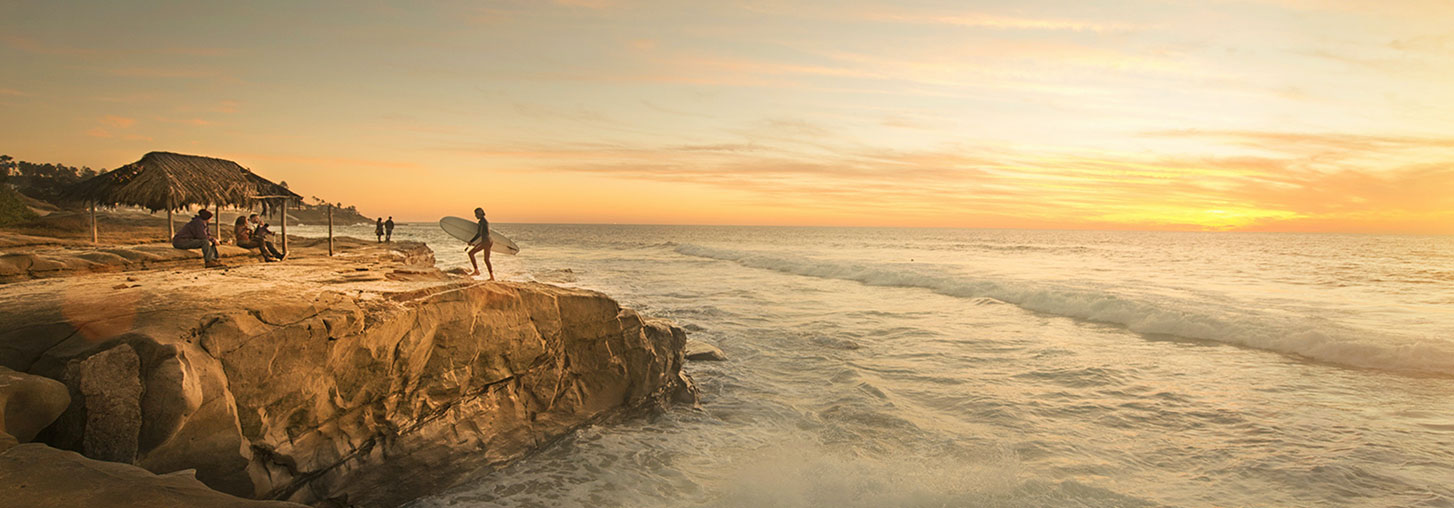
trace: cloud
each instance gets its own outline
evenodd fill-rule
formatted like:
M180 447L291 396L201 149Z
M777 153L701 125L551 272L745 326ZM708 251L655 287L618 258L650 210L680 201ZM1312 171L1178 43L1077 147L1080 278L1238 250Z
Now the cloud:
M924 24L936 24L1004 30L1068 31L1077 32L1121 32L1134 30L1140 28L1133 25L1085 20L1012 16L978 12L915 12L899 10L900 11L873 11L861 13L860 17L865 20Z
M1307 157L1318 154L1339 153L1374 154L1386 154L1391 152L1432 149L1437 150L1454 149L1454 137L1433 137L1331 133L1314 133L1238 130L1218 130L1180 129L1145 132L1144 136L1155 137L1197 139Z
M183 105L176 108L176 112L187 113L207 113L230 114L236 113L240 111L241 105L240 101L230 100L224 100L214 103L199 106Z
M398 170L416 170L423 169L427 167L419 162L369 159L346 157L322 156L306 156L256 153L246 153L242 154L234 154L228 157L240 162L244 160L260 160L275 163L307 167L350 168L368 168Z
M1425 53L1429 53L1446 56L1454 54L1454 33L1447 33L1438 35L1423 35L1397 39L1388 44L1391 48L1402 51Z
M18 90L5 88L0 88L0 96L27 96L28 94L24 92Z
M24 52L33 54L48 55L90 56L99 55L100 51L93 49L62 46L45 44L33 38L11 33L9 34L0 35L0 44Z
M621 0L553 0L555 4L570 7L582 7L590 9L605 9L616 8L624 6L625 2Z
M1142 28L1131 24L1098 20L1004 14L966 9L919 9L897 6L888 8L846 5L833 3L831 8L806 7L801 5L788 5L778 2L752 2L742 5L745 9L761 14L796 17L817 20L848 20L887 23L920 24L932 24L1004 30L1092 32L1114 32L1127 31Z
M119 128L128 128L135 124L136 120L133 118L124 117L113 115L105 115L99 121L104 125Z
M0 35L0 44L30 54L54 56L99 57L113 57L151 54L158 55L185 56L202 56L209 57L224 56L235 52L229 49L188 46L161 47L157 48L124 48L113 46L101 48L82 47L48 43L32 37L10 33Z
M1211 137L1223 142L1278 146L1287 150L1267 156L1206 156L1080 151L1053 153L997 147L969 146L930 150L896 150L854 146L825 133L827 150L809 152L792 143L768 142L649 146L586 144L521 147L458 146L449 149L531 172L548 171L710 189L738 196L740 206L780 209L785 213L816 215L818 223L881 223L925 225L1127 228L1189 230L1284 230L1401 231L1454 233L1454 222L1441 223L1434 218L1454 216L1454 157L1412 164L1389 158L1379 166L1364 166L1368 153L1414 146L1449 146L1449 140L1416 137L1245 131L1166 131L1155 136ZM1308 161L1328 146L1356 152L1345 160L1315 163Z
M123 67L119 68L106 69L104 72L109 75L123 77L166 79L209 79L236 80L230 75L221 71L209 69L193 69L178 67Z

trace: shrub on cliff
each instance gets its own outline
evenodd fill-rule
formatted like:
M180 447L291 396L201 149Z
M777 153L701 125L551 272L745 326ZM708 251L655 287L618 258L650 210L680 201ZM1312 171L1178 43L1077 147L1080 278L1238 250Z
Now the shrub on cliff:
M24 199L18 192L8 185L0 184L0 226L7 226L36 219L37 215L27 206Z

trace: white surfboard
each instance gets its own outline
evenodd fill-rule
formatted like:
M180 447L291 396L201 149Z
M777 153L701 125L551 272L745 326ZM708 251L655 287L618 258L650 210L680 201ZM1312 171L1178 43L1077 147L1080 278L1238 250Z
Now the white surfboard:
M477 235L478 222L450 215L439 220L440 226L446 233L464 242L468 242ZM517 254L520 249L513 241L491 228L490 237L494 244L490 251L513 255Z

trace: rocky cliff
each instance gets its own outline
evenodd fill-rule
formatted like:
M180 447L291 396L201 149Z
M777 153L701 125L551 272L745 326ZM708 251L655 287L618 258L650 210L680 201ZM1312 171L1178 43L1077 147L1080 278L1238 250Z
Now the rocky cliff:
M241 497L388 507L454 484L466 476L511 461L584 425L691 394L690 380L681 372L685 334L668 323L644 318L602 294L539 284L481 282L450 277L433 268L431 252L419 244L394 244L390 250L360 246L337 258L303 255L282 264L248 265L225 271L185 269L40 280L0 286L0 366L57 380L69 389L70 406L36 439L95 459L135 464L157 474L191 469L206 486Z

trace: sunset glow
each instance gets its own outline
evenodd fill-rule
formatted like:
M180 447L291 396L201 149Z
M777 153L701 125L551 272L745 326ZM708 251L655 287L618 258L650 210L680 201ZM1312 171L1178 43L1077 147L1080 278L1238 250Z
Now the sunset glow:
M0 12L10 22L0 34L0 151L20 159L113 169L156 149L232 159L305 195L357 205L363 213L423 221L484 206L499 222L558 222L1454 233L1454 4L1442 1L1385 2L1270 0L1191 2L839 2L561 0L413 4L252 2L220 5L158 2L6 2Z

